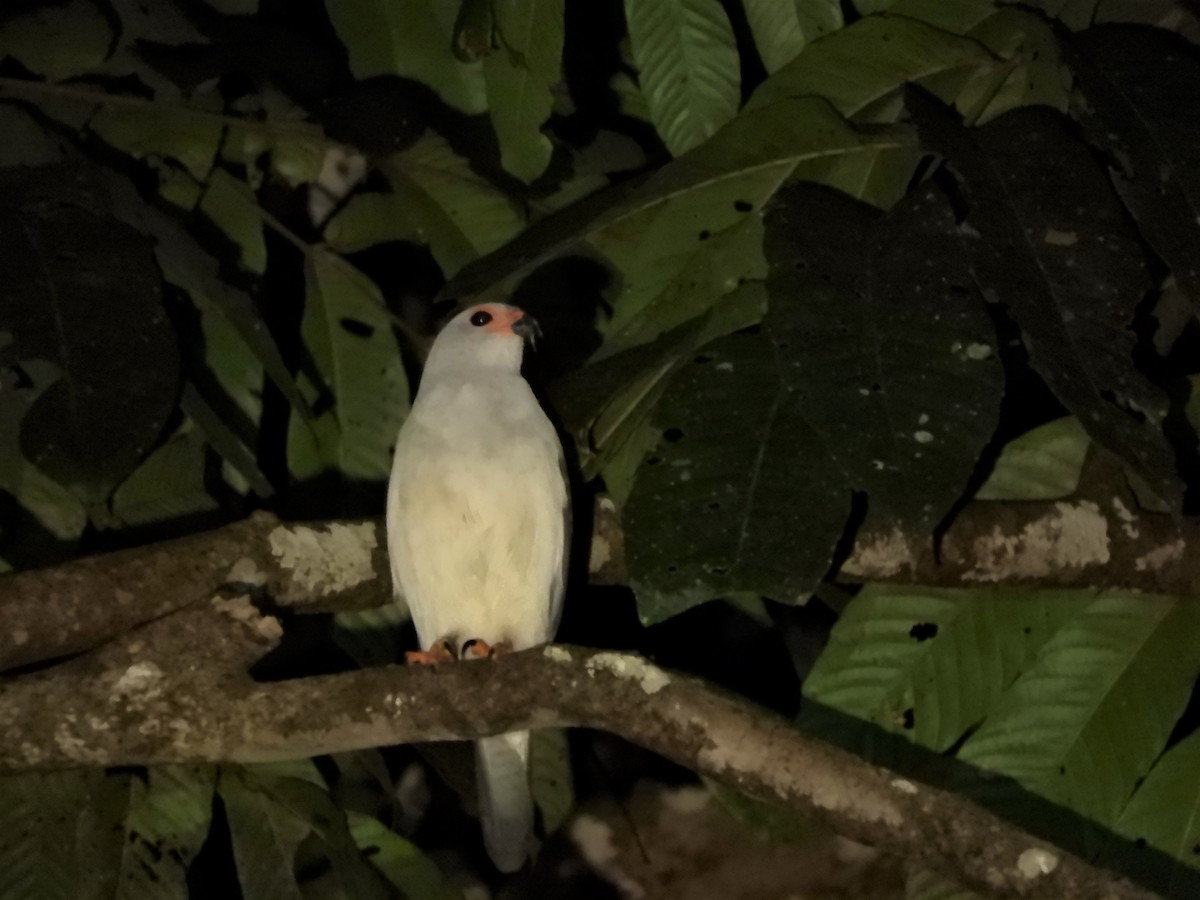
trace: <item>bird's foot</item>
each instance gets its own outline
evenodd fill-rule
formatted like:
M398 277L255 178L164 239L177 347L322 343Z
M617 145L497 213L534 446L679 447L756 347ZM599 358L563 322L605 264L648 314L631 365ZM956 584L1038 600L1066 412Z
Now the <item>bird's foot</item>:
M410 665L433 665L456 660L453 644L448 640L444 639L435 643L426 651L408 651L405 655L406 663Z
M462 649L462 658L472 657L479 658L491 658L511 651L511 644L506 641L491 645L481 639L473 639L464 643Z

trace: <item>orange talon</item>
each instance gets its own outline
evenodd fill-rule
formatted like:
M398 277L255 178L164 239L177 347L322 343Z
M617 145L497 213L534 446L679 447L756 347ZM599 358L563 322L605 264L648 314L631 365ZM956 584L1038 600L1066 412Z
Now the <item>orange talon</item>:
M454 661L455 657L452 643L446 639L433 644L428 651L409 651L405 653L406 663L410 665L435 665L440 663Z

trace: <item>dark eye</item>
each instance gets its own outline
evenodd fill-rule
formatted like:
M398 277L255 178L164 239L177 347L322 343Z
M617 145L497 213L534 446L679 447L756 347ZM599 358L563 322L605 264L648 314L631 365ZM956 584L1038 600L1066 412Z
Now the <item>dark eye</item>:
M478 327L483 326L492 321L492 315L488 312L482 310L473 314L469 322L474 326Z

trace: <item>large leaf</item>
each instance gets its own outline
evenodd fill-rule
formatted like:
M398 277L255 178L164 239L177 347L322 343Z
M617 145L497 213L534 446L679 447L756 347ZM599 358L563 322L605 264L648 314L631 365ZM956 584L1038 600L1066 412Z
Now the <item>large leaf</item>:
M456 273L461 267L511 240L524 226L523 215L513 200L470 169L469 163L454 152L443 138L430 132L408 149L391 157L382 164L382 170L418 228L447 277Z
M156 898L188 900L187 871L208 835L216 776L214 767L161 766L148 769L144 780L137 777L130 778L131 796L124 826L124 840L120 856L117 897L139 900Z
M767 80L756 90L749 103L752 108L767 106L785 97L820 96L826 98L846 117L854 116L872 107L910 82L923 83L930 79L946 82L948 73L966 75L979 68L995 66L996 59L978 42L933 27L917 20L896 16L873 16L861 20L815 42L793 61Z
M0 254L0 278L6 294L0 308L0 330L13 335L12 357L55 361L63 377L39 396L22 421L20 440L26 458L52 478L90 501L102 500L155 443L177 400L180 364L174 331L162 305L161 280L149 240L111 216L110 201L90 170L79 166L28 168L12 167L0 170L0 188L7 200L0 212L0 233L6 235L5 253Z
M101 769L38 774L0 776L0 866L0 896L8 900L109 900L117 890L115 863L119 858L125 834L121 824L128 800L128 776L107 776Z
M553 834L566 822L574 806L575 798L570 759L570 750L566 732L562 729L540 729L532 732L530 742L530 777L531 791L535 804L540 811L544 830L547 835Z
M294 866L296 850L311 831L310 825L276 803L259 788L248 774L238 767L225 765L221 771L220 792L227 816L240 887L245 900L300 900L302 895L296 881Z
M1133 359L1136 337L1131 326L1143 297L1152 286L1139 240L1090 150L1071 135L1060 115L1044 108L1025 108L1011 112L969 133L925 95L912 91L908 102L926 140L946 157L961 177L968 208L967 221L980 237L972 243L973 269L982 286L1004 303L1024 333L1031 363L1066 407L1077 416L1093 439L1125 460L1162 500L1177 506L1183 493L1172 450L1161 428L1169 406L1166 395L1138 370Z
M678 156L704 142L735 115L740 101L739 59L732 27L719 0L625 0L625 12L639 81L655 127L671 153Z
M910 131L902 128L861 133L850 126L824 101L804 97L742 114L706 143L639 182L627 182L537 223L500 252L470 268L445 288L446 296L463 297L512 287L541 264L566 253L603 258L612 265L618 292L613 299L615 325L631 322L703 257L709 241L753 215L783 185L791 181L806 164L825 159L846 159L880 150L912 148ZM757 248L751 248L745 257L730 257L731 270L708 274L714 284L723 278L734 283L757 264ZM700 314L713 303L712 293L704 290L689 315L685 303L672 301L668 319L675 322ZM654 337L654 327L635 326L638 341Z
M328 251L317 249L308 256L306 270L307 291L301 333L323 381L319 388L332 394L334 407L310 423L293 414L289 431L289 465L296 478L310 477L328 467L352 479L385 480L390 472L391 450L409 407L409 389L396 338L377 286Z
M463 895L451 887L436 865L409 841L387 828L375 818L350 811L348 818L351 836L357 846L367 857L373 867L409 900L462 900Z
M1042 647L1037 663L1024 672L978 730L963 745L958 759L1017 780L1021 785L1100 824L1112 826L1139 780L1148 772L1183 711L1200 671L1200 607L1189 599L1134 595L1099 596L1080 614L1067 623Z
M851 601L833 628L829 642L804 682L804 697L818 706L805 706L799 721L817 729L828 729L833 721L824 714L824 708L844 714L941 753L987 717L1016 677L1032 665L1044 644L1092 601L1087 594L1058 591L997 590L993 591L868 586ZM873 754L873 761L887 763Z
M266 270L267 256L262 220L255 200L248 187L236 179L223 169L218 168L213 171L198 207L229 239L238 249L241 266L254 274L262 275Z
M806 595L828 567L846 520L853 491L866 491L872 508L929 531L957 498L994 426L1000 395L1001 370L990 348L995 339L982 300L973 289L952 213L938 192L926 187L887 215L830 190L797 184L781 193L766 217L770 306L761 333L732 335L708 346L676 375L653 416L665 440L641 469L625 511L631 577L643 616L654 621L728 593L750 591L790 603Z
M87 526L87 510L79 499L66 488L49 477L26 459L19 445L20 423L42 392L60 379L61 371L52 363L36 360L22 364L22 371L30 383L30 387L6 385L0 393L0 489L8 492L52 534L62 540L72 540L79 537ZM4 343L4 333L0 333L0 350Z
M843 26L840 0L744 0L743 6L759 54L768 72L774 72L792 60L812 41Z
M502 167L527 183L533 181L547 168L553 149L549 140L539 129L549 117L553 104L552 88L562 79L561 66L564 20L564 0L495 0L495 26L499 48L485 57L483 63L492 122L499 139Z
M448 104L466 113L482 113L487 107L483 74L479 62L461 62L452 52L452 34L460 0L326 0L327 11L339 38L346 47L351 71L360 80L383 75L396 75L416 80L430 87Z
M1138 788L1116 821L1116 830L1132 840L1141 841L1192 867L1200 868L1200 856L1196 849L1200 842L1200 732L1193 732L1163 754Z
M207 445L203 433L188 419L165 444L150 454L142 463L114 492L111 504L115 525L132 526L172 520L216 509L218 504L205 488L205 459Z
M1178 283L1193 304L1200 305L1200 60L1195 47L1159 29L1104 25L1077 35L1070 42L1076 53L1072 60L1085 97L1072 111L1087 126L1090 139L1107 149L1114 164L1113 182L1146 239L1169 266Z
M55 82L90 73L105 60L113 37L111 23L93 0L71 0L51 8L33 8L5 18L0 33L0 58L10 56L19 61L28 70Z
M151 108L103 108L89 121L89 126L102 140L133 157L155 164L167 159L177 162L195 179L203 181L211 171L222 136L221 122L192 115L185 111Z
M975 493L975 500L1047 500L1071 496L1077 488L1084 461L1090 442L1081 424L1075 417L1064 417L1035 428L1011 441L1004 446L987 480Z

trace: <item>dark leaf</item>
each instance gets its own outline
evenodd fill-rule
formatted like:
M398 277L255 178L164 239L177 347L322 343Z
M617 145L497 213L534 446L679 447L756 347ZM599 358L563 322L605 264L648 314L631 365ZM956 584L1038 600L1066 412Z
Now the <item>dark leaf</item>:
M1048 109L1031 107L1010 112L969 133L928 96L911 89L907 100L927 144L947 157L961 178L968 207L967 223L978 236L973 249L975 274L983 288L1005 304L1024 333L1032 364L1058 398L1081 421L1094 440L1120 456L1145 478L1157 496L1177 507L1183 494L1172 451L1160 425L1168 410L1168 398L1135 367L1133 356L1136 339L1131 327L1138 305L1152 285L1137 234L1132 230L1104 172L1087 147L1068 132L1065 118Z
M177 399L180 363L175 334L161 303L161 279L149 240L110 216L105 194L86 169L78 167L11 168L0 172L0 194L6 198L0 213L0 232L5 235L6 252L0 256L0 280L5 286L5 301L0 310L0 329L13 333L17 358L53 360L63 371L63 377L40 396L22 423L21 446L28 459L54 479L100 499L130 472L155 443Z
M1074 36L1072 43L1078 54L1071 60L1085 97L1072 112L1086 126L1090 139L1109 151L1119 168L1113 172L1113 182L1148 242L1170 267L1184 293L1196 304L1200 304L1200 59L1194 46L1160 29L1125 26L1101 26Z

